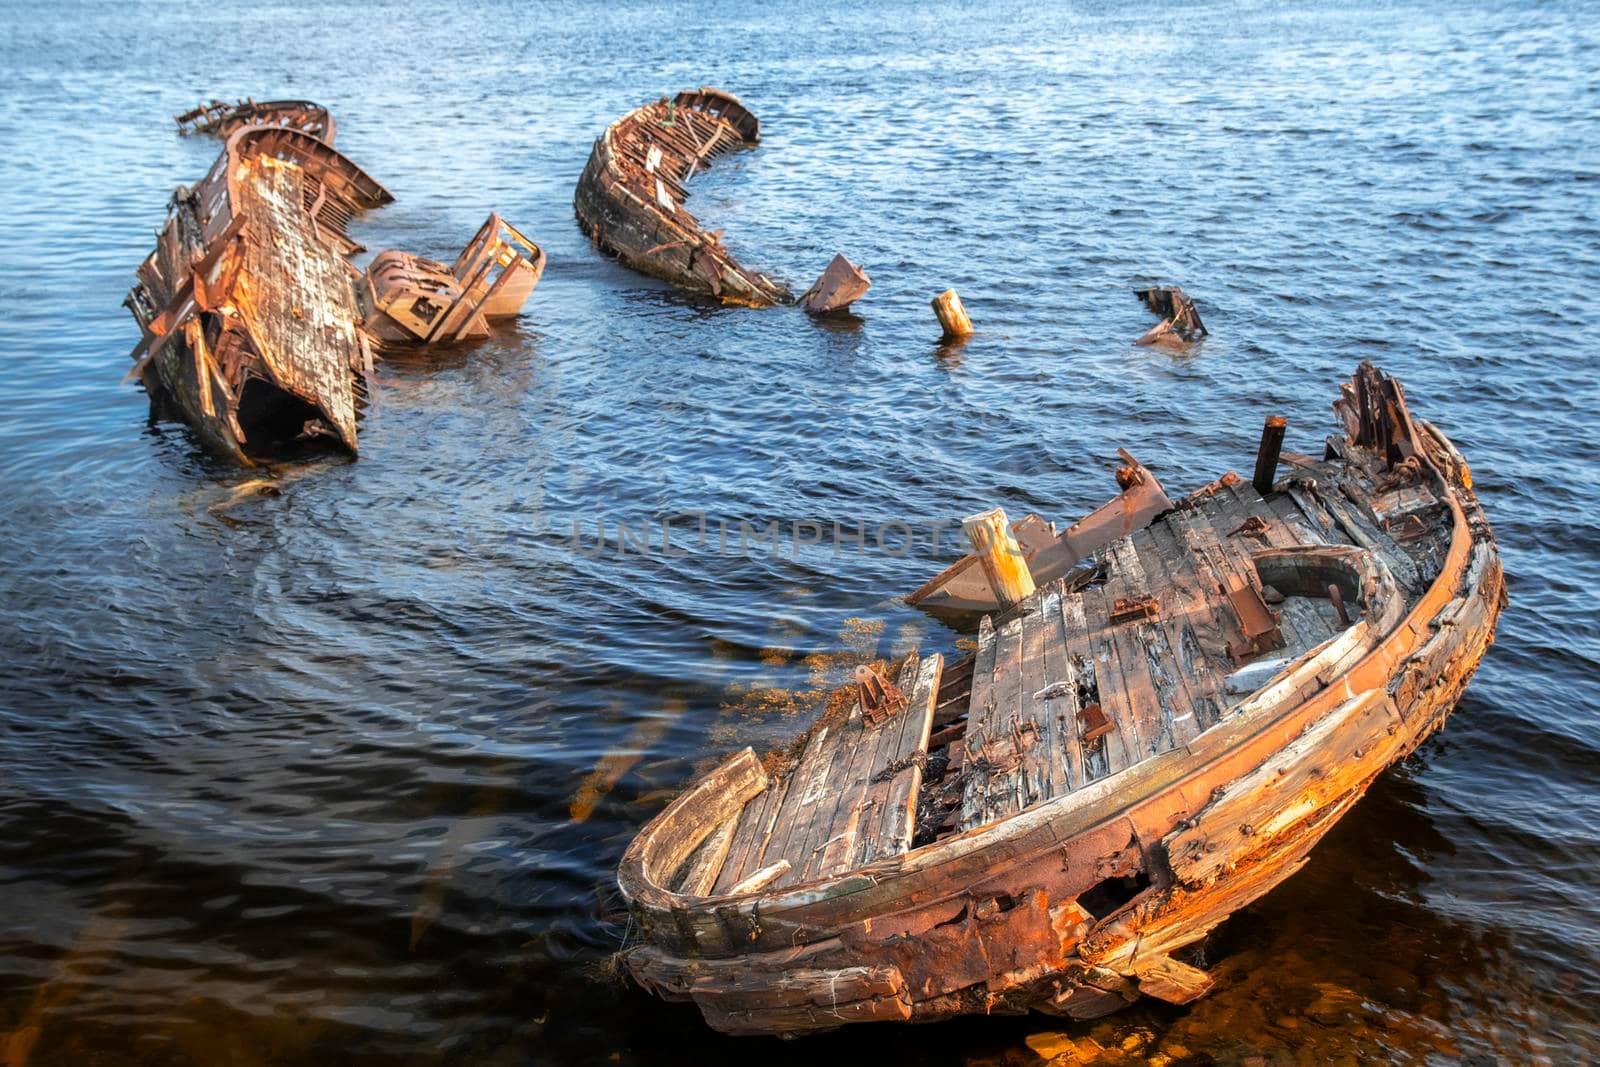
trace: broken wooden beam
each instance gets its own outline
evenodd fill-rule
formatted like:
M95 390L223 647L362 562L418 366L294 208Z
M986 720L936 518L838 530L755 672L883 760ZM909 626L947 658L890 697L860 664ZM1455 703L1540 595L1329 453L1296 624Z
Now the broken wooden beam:
M1138 345L1157 345L1174 348L1183 348L1206 336L1208 332L1201 321L1194 301L1179 287L1153 287L1134 291L1137 298L1156 314L1163 316L1163 321L1134 341Z
M1022 550L1012 535L1003 508L996 507L963 519L963 529L971 543L993 593L1001 608L1009 608L1035 592L1035 584Z
M932 299L932 307L942 327L944 340L953 340L969 336L973 331L972 324L955 289L948 289Z

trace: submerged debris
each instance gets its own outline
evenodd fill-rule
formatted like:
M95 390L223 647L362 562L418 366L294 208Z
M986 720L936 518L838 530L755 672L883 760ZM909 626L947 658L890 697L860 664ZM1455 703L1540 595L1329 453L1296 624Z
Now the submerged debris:
M967 337L973 332L972 324L955 289L948 289L932 299L932 306L942 328L944 340L955 340Z
M575 191L574 204L579 225L601 251L615 256L634 269L731 304L763 307L793 301L789 289L765 275L744 269L721 243L721 231L707 232L684 206L689 194L683 185L720 154L759 143L759 122L732 93L705 87L643 105L614 122L597 140Z
M1183 348L1208 335L1193 301L1179 287L1154 287L1134 291L1135 295L1153 312L1163 317L1163 322L1152 328L1134 342L1139 345L1158 345L1171 348Z
M138 269L138 280L124 301L143 331L129 377L141 376L155 404L189 421L208 450L246 465L328 447L354 454L357 450L357 416L379 344L423 343L481 337L488 319L517 314L540 276L545 258L538 248L493 214L452 268L397 251L381 253L364 276L346 258L362 249L345 231L352 216L394 199L378 182L315 133L316 121L234 126L240 108L252 116L275 107L288 116L290 104L242 105L209 105L179 119L206 131L230 129L222 153L200 184L176 190L155 249ZM326 117L320 132L331 139L333 126L323 109L297 101L298 115Z
M800 299L801 307L810 315L823 315L843 311L868 291L872 283L865 271L842 254L836 254L814 284Z
M368 312L365 325L374 336L386 342L439 342L469 340L488 336L488 320L516 316L543 274L546 259L542 250L497 215L492 213L452 266L394 249L380 253L368 267L363 293Z

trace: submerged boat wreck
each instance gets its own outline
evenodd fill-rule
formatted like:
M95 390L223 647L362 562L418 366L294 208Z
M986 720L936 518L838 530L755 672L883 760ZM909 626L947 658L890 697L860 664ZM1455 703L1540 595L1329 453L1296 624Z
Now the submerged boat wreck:
M1207 336L1208 332L1202 322L1195 303L1180 287L1153 287L1135 290L1136 297L1152 312L1163 317L1162 321L1135 340L1135 345L1153 345L1170 348L1183 349Z
M1333 404L1342 425L1320 459L1284 454L1288 476L1278 479L1283 423L1270 421L1252 482L1228 474L1093 550L1093 566L1028 587L1000 525L985 515L990 563L1002 608L981 621L976 651L946 667L942 655L909 655L893 674L842 692L788 755L759 758L748 748L709 772L647 824L624 854L618 878L640 934L622 955L634 978L663 997L694 1002L712 1027L731 1033L798 1034L863 1021L929 1021L966 1013L1044 1013L1089 1019L1146 996L1180 1004L1205 994L1212 980L1181 954L1220 922L1297 871L1317 842L1381 772L1442 725L1491 641L1505 594L1498 551L1461 455L1438 428L1412 419L1399 384L1364 363Z
M789 289L765 275L742 267L722 244L721 231L707 232L684 205L689 195L684 184L721 154L759 144L759 121L734 95L718 89L705 87L641 106L616 121L597 139L574 194L575 213L582 229L602 252L615 256L633 269L730 304L764 307L793 301Z
M467 340L485 335L489 319L517 315L544 269L544 255L537 247L493 214L452 267L401 252L381 252L364 275L347 258L363 249L345 231L354 215L393 200L385 188L319 136L288 122L235 127L210 172L195 187L176 190L154 250L139 268L137 282L124 301L143 331L128 377L141 377L155 404L191 423L207 450L248 466L326 448L357 453L357 419L375 357L388 345Z
M211 134L225 139L241 127L256 125L282 126L307 133L329 145L334 145L337 124L328 109L311 101L289 100L259 102L247 98L231 104L215 99L174 117L181 136Z

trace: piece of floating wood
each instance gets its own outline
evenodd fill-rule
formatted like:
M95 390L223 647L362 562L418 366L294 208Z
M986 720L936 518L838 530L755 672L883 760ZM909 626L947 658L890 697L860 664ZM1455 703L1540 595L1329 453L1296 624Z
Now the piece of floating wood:
M754 148L760 140L759 121L735 96L719 89L705 87L643 105L614 122L597 138L574 194L574 209L580 226L602 252L615 256L632 269L727 303L761 307L793 302L789 289L765 275L742 267L721 243L720 232L706 232L684 205L688 194L683 185L716 156L735 148Z
M938 656L908 656L897 678L907 705L874 727L866 721L862 694L851 685L836 692L803 739L763 764L748 748L701 778L646 824L625 852L617 876L640 938L622 953L629 972L649 990L697 1005L710 1026L731 1033L799 1034L862 1021L931 1021L962 1014L1041 1012L1091 1019L1146 996L1181 1004L1207 993L1212 979L1173 955L1290 876L1383 769L1412 750L1447 717L1492 639L1505 594L1499 554L1458 452L1436 428L1415 434L1398 385L1364 363L1352 381L1340 413L1351 432L1329 438L1328 453L1264 496L1225 476L1102 544L1088 562L978 622L975 649L945 672ZM1372 502L1421 486L1437 504L1405 513L1424 533L1402 546L1380 531ZM1047 524L1019 522L1010 531L1034 560L1057 539Z
M1134 344L1181 348L1185 347L1208 335L1193 300L1178 287L1154 287L1135 290L1135 296L1152 311L1163 317L1163 321L1136 340Z
M393 201L382 185L330 145L331 117L318 137L313 121L240 125L233 119L274 113L301 114L301 102L260 105L248 103L179 116L198 130L230 130L215 164L195 187L176 190L166 222L124 302L142 330L130 376L142 378L154 405L189 422L207 450L245 465L329 449L357 452L357 423L376 346L384 342L454 340L483 336L488 320L515 315L537 282L544 254L494 214L451 268L399 252L380 253L367 276L356 271L347 258L362 249L345 230L352 216Z
M1073 566L1116 539L1142 528L1173 505L1154 476L1125 450L1117 450L1125 464L1115 473L1121 493L1060 533L1037 515L1026 515L1010 526L1035 587L1062 577ZM962 558L906 597L908 604L954 617L1000 609L1001 605L975 553Z
M972 323L955 289L947 289L932 299L932 307L943 331L943 337L947 340L953 340L969 336L973 331Z
M842 254L836 254L814 284L800 298L801 307L810 315L822 315L842 311L867 292L871 285L871 280L860 266L853 263Z

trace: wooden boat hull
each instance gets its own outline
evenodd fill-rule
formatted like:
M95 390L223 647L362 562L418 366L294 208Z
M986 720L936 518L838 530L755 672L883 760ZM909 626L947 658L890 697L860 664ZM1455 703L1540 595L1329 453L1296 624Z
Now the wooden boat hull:
M1374 554L1347 547L1339 558L1361 569L1368 615L1306 655L1190 742L1016 814L828 878L760 892L703 897L667 890L668 873L696 849L712 827L766 787L766 771L748 750L717 768L648 824L624 856L618 878L642 935L623 955L636 980L665 998L694 1001L712 1027L731 1033L802 1033L859 1021L931 1021L965 1013L1044 1012L1083 1019L1108 1013L1144 995L1181 1003L1204 994L1211 980L1172 955L1295 872L1314 846L1384 769L1411 751L1444 722L1491 642L1505 592L1498 552L1461 457L1438 430L1410 428L1427 485L1448 510L1447 545L1434 580L1415 598L1400 597L1393 577ZM1334 556L1301 551L1313 578ZM1275 555L1273 566L1298 567L1292 548Z
M613 124L597 140L574 193L575 214L582 229L602 252L612 255L636 271L666 280L681 288L731 304L764 307L793 300L788 290L768 277L742 267L721 243L720 233L706 232L683 205L688 195L682 184L717 155L735 148L755 146L759 141L759 123L735 96L720 90L706 87L636 108Z

